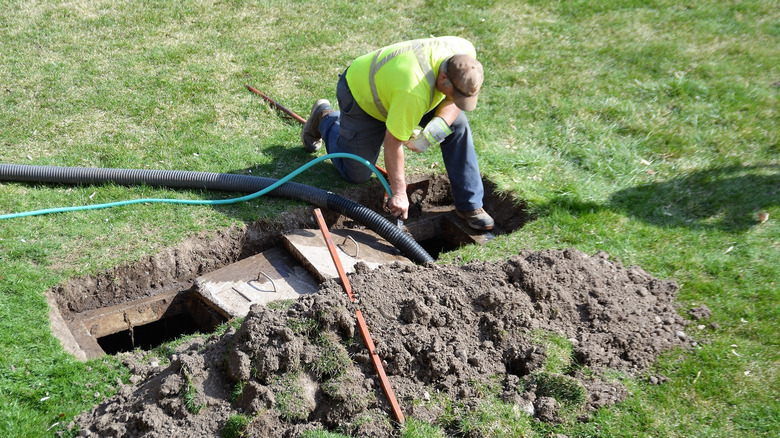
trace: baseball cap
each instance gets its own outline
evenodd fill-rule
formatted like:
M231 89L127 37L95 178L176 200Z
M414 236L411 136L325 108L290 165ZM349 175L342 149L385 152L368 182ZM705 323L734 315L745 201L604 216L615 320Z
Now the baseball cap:
M447 60L447 75L453 85L454 90L453 97L454 102L458 108L464 111L471 111L476 108L479 91L484 79L483 65L477 60L467 55L455 55Z

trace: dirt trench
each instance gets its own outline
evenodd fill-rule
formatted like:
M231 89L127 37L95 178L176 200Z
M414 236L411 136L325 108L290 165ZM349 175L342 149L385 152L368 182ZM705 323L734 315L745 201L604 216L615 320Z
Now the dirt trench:
M451 435L462 434L447 417L445 398L462 413L478 408L488 386L497 400L538 421L557 422L573 418L586 422L590 411L623 400L629 393L614 375L638 376L663 352L675 347L689 348L696 344L685 332L686 320L677 313L676 295L678 288L674 281L655 278L637 266L624 267L603 252L590 256L575 249L562 250L522 251L503 262L416 266L388 265L372 270L362 266L349 278L358 300L351 304L339 284L331 280L324 282L317 293L274 308L254 306L239 328L195 340L177 350L168 366L159 366L138 352L121 355L132 371L134 384L122 385L117 394L76 418L71 426L80 428L80 436L140 436L151 437L220 436L237 416L248 419L244 436L299 436L306 430L319 428L357 436L397 437L398 431L355 323L355 309L362 311L404 415L439 424Z

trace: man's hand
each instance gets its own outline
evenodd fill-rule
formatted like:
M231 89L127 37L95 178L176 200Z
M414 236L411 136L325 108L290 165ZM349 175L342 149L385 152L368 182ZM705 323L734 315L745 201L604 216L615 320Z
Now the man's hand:
M408 216L409 202L407 194L405 190L401 191L394 191L394 195L388 200L387 206L392 216L402 220L407 220Z
M415 152L421 153L428 149L429 147L440 144L446 137L452 133L451 128L443 118L437 116L432 119L419 134L416 130L410 139L404 143L406 147Z

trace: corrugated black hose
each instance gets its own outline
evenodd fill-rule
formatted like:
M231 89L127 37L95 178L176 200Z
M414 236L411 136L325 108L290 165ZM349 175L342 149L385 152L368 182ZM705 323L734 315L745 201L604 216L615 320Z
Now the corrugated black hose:
M33 182L65 184L100 184L109 182L121 185L143 185L236 192L254 193L262 190L279 181L272 178L230 174L188 171L128 169L86 168L0 164L0 181ZM287 182L268 193L273 196L282 197L306 202L321 208L325 208L350 218L372 230L393 245L405 256L414 262L420 264L434 261L432 257L411 237L381 215L362 205L326 190L293 182Z

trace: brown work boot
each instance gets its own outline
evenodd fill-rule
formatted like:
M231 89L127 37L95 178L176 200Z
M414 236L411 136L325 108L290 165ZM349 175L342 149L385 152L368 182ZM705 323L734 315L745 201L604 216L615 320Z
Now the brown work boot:
M329 113L333 112L330 102L326 99L318 99L312 107L311 113L302 130L302 139L305 150L310 153L315 152L321 148L322 144L321 134L319 130L319 124L324 116Z
M494 219L488 214L487 214L483 208L470 211L460 211L456 210L456 214L461 218L465 220L471 228L484 231L491 230L494 228Z

